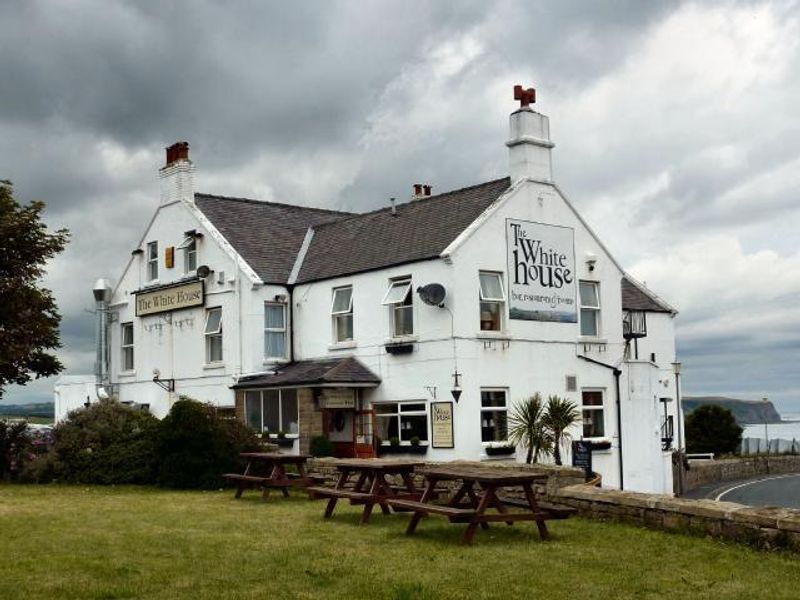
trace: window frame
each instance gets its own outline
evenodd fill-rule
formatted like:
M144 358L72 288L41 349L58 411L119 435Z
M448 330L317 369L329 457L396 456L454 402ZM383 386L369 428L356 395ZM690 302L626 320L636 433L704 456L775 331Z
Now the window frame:
M601 312L602 308L600 294L600 284L598 281L586 280L579 280L578 290L579 302L580 324L580 336L590 338L597 338L601 336L602 329ZM596 299L596 305L584 304L583 297L581 293L581 286L588 285L593 286ZM586 322L583 316L585 312L593 315L595 333L584 333L584 325Z
M184 256L184 274L188 275L196 272L197 268L197 240L193 235L186 238L179 248L183 250ZM191 265L193 259L195 265Z
M264 361L286 360L288 348L288 315L287 306L284 302L264 301ZM268 346L267 342L268 334L282 334L283 340L283 354L280 356L268 354ZM280 307L282 311L282 327L267 327L267 307Z
M147 281L150 282L157 281L159 268L158 261L159 258L158 253L158 241L151 241L146 244L146 265Z
M581 388L581 402L580 406L581 418L581 439L592 440L602 440L607 439L606 430L606 391L604 388L590 387L585 388ZM585 412L589 412L600 413L599 421L602 425L602 435L587 436L585 432L585 427L589 421L584 415ZM585 393L600 393L601 403L598 405L588 405L585 403L584 396ZM593 418L591 423L597 423Z
M205 354L206 364L218 364L224 362L223 334L223 315L221 306L206 308L206 317L204 326ZM210 317L215 312L219 312L219 322L216 330L212 331L208 330ZM219 339L219 358L215 359L211 356L212 344L212 339Z
M505 310L506 298L502 272L493 271L479 270L479 323L480 331L485 332L503 332L506 321ZM496 328L484 328L484 322L481 318L484 312L483 309L484 305L495 306L498 314L498 322ZM483 276L491 276L496 278L499 285L500 297L493 297L484 294L483 281Z
M336 287L332 289L331 313L332 325L332 337L335 344L351 342L354 341L354 326L353 319L354 315L353 308L354 304L353 299L353 286L350 285ZM337 295L345 290L349 290L350 294L347 310L335 310L336 305ZM350 322L350 337L340 338L339 321L349 318Z
M120 324L120 371L124 373L129 373L135 371L135 339L134 335L133 322L125 322ZM125 332L128 328L130 332L130 343L126 344L125 336ZM130 364L128 364L127 356L130 356Z
M389 285L382 301L382 305L389 306L391 338L397 338L410 337L415 335L414 312L414 295L411 275L402 277L394 278L389 281ZM397 328L397 312L402 310L410 313L410 331L398 333ZM393 299L392 291L401 286L405 288L406 292L401 299Z
M375 422L373 435L377 437L381 429L378 424L378 419L397 419L396 424L400 446L411 447L411 440L402 440L402 417L424 417L426 439L420 438L420 446L429 446L431 442L431 437L432 433L429 424L429 403L423 399L411 399L409 400L394 400L373 402L372 406L374 413ZM376 408L378 406L387 406L393 404L397 406L396 412L390 413L379 413ZM404 405L408 406L418 404L424 405L424 410L409 410L403 411L401 407ZM381 446L390 446L390 439L381 439Z
M509 388L503 387L480 387L481 400L480 409L480 418L481 444L485 447L493 443L508 443L508 422L509 400ZM483 440L484 420L484 413L488 412L504 412L506 417L506 432L505 439ZM483 406L483 392L503 392L504 396L504 406ZM487 423L486 428L490 427Z
M265 402L269 402L265 397L265 392L278 392L278 415L277 420L279 424L283 423L284 401L283 392L287 391L291 389L295 391L295 400L297 412L295 422L297 425L297 432L284 431L285 435L287 439L295 439L300 437L300 424L299 413L300 403L296 388L271 388L265 389L246 390L244 398L244 408L245 424L255 430L260 434L264 434L265 412ZM260 421L258 430L250 422L247 403L249 393L258 393ZM276 436L282 429L276 431L271 431L267 430L269 437Z

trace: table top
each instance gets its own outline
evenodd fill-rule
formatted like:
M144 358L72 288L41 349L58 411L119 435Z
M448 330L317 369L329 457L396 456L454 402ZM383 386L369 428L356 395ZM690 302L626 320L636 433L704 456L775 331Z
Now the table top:
M412 470L420 466L424 465L424 461L414 460L400 460L373 458L368 459L337 459L331 464L340 470L370 470L391 471Z
M460 479L496 485L514 485L539 481L548 479L548 475L543 473L530 473L505 469L495 469L464 466L450 466L446 467L435 467L423 469L418 472L427 477L442 480L451 480Z
M244 452L239 455L250 460L256 460L293 463L300 462L306 462L310 457L310 455L301 454L297 455L279 453L275 452Z

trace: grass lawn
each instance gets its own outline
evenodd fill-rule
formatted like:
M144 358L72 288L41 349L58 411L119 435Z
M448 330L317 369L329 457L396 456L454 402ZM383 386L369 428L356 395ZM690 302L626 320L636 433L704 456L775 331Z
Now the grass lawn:
M713 540L578 519L550 523L552 541L540 542L533 524L498 525L478 533L472 548L459 543L463 527L435 517L422 521L414 538L403 535L408 515L374 515L371 525L357 526L360 509L341 502L332 520L323 522L324 501L312 502L296 491L288 500L275 495L264 504L253 491L237 502L231 492L178 492L141 488L0 485L0 598L373 598L604 598L797 598L800 594L800 556L762 552Z

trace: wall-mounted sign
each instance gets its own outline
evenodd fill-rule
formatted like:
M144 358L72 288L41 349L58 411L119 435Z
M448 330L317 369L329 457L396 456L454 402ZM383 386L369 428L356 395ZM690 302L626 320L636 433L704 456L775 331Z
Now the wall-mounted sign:
M592 476L592 442L583 440L582 440L572 442L572 465L583 469L587 480Z
M327 409L355 409L355 390L348 388L327 388L322 393L320 399L320 407Z
M512 219L506 219L506 236L508 269L509 307L511 319L573 323L577 323L576 289L577 285L574 252L574 232L572 228Z
M149 291L136 292L136 317L188 308L204 305L204 287L202 281L193 281L191 282Z
M453 402L431 402L431 444L433 448L454 448L453 421Z

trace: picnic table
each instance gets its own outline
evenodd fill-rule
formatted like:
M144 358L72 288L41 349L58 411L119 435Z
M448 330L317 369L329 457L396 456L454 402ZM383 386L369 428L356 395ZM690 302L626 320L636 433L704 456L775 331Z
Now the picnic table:
M533 483L547 480L547 475L543 474L510 471L506 469L488 469L472 467L451 466L425 469L421 472L426 479L426 485L420 500L392 498L386 500L386 504L396 509L403 509L414 513L405 533L412 535L423 516L436 514L447 517L452 523L468 523L462 540L471 545L478 526L488 530L490 522L504 522L510 525L517 521L535 521L542 540L550 539L545 520L567 518L576 512L572 507L551 504L537 501L533 491ZM460 486L447 504L435 504L438 483L460 481ZM500 489L521 489L525 499L516 499L498 495ZM486 513L489 508L495 509L497 513ZM510 511L509 507L521 510Z
M284 496L289 496L288 487L308 487L319 479L309 475L306 470L306 463L310 456L305 454L293 455L274 452L246 452L239 455L248 460L243 474L230 473L222 475L224 479L238 483L235 498L240 498L244 490L251 487L260 487L262 491L262 499L266 501L272 488L280 488ZM296 472L288 472L286 466L294 466Z
M364 505L361 520L362 525L368 523L374 507L377 504L385 515L391 513L386 499L392 498L413 500L422 497L414 485L413 474L415 469L424 463L417 461L376 459L342 459L335 461L334 465L339 474L337 482L334 487L312 487L306 488L312 498L328 498L324 518L331 518L339 499L348 499L351 505ZM387 476L398 476L402 484L393 485L387 480ZM354 483L349 480L355 475L358 475Z

